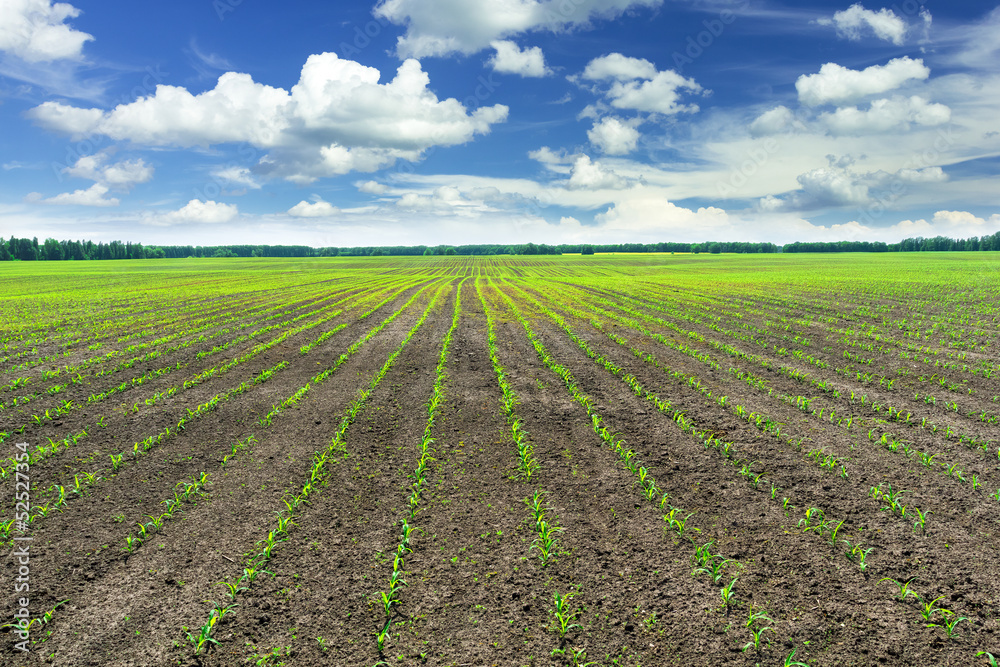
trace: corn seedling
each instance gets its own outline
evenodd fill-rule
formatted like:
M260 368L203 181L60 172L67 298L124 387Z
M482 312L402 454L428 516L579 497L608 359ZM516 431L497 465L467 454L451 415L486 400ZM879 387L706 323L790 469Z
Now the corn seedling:
M936 607L935 604L937 601L942 599L947 596L942 595L929 601L924 601L921 596L916 595L922 606L920 613L926 623L930 623L934 614L940 611L947 611L940 607Z
M726 585L721 588L720 593L724 604L727 609L731 606L735 599L735 596L733 590L738 578L738 574Z
M555 628L561 640L569 632L575 628L583 629L582 625L573 622L579 615L581 611L571 611L570 606L570 600L575 594L574 590L561 595L556 591L554 594L554 608L550 613L555 617Z
M689 513L686 517L681 518L679 508L672 508L668 514L664 515L663 519L668 523L667 529L672 529L676 531L679 538L683 538L685 534L691 531L700 532L700 529L693 527L688 527L688 522L691 516L693 516L694 512Z
M946 633L949 638L954 638L957 631L957 624L962 621L966 621L970 620L968 617L958 616L952 611L945 609L938 609L943 617L939 623L927 623L926 627L941 627Z
M773 632L773 628L769 627L755 628L750 627L749 631L752 637L751 641L744 645L743 650L745 652L751 648L758 652L760 651L761 645L761 640L764 632L769 631Z
M916 576L904 581L895 580L889 577L883 577L878 583L885 581L891 582L897 587L898 591L897 600L905 601L909 596L913 596L919 598L918 594L910 588L911 583L916 580Z
M921 533L926 534L926 527L925 525L927 517L931 512L929 511L923 512L918 508L914 508L917 518L913 525L915 531L919 529Z
M797 649L793 648L790 654L786 656L784 660L783 667L810 667L807 663L798 661L794 661L794 657Z

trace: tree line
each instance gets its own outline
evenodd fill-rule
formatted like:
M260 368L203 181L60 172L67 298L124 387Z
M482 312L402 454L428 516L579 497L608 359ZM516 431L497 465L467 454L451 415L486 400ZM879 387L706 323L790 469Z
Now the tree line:
M0 261L33 261L237 257L332 257L448 255L544 255L614 253L741 253L917 252L938 251L1000 251L1000 232L987 236L956 239L940 236L931 238L915 237L893 244L863 241L817 242L797 242L781 246L771 243L742 242L586 244L566 244L554 245L529 243L508 245L498 244L391 246L316 247L301 245L227 245L211 246L171 245L157 246L138 243L77 241L48 238L40 244L37 238L11 238L6 241L0 239Z

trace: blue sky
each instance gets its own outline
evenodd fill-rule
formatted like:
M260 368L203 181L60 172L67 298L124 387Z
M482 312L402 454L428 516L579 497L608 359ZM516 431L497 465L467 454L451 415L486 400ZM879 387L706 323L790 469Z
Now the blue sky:
M170 3L52 2L48 0L0 0L0 234L167 244L272 243L346 246L413 244L702 241L895 240L911 236L977 236L1000 231L1000 6L988 2L788 3L754 0L409 0L264 3L247 0L180 0Z

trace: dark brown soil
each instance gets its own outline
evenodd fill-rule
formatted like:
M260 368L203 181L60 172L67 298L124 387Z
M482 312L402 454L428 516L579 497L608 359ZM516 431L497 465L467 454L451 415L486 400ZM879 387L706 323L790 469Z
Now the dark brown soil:
M109 411L107 422L77 446L31 466L34 493L100 468L105 479L31 527L31 608L35 617L62 601L48 624L33 627L31 654L17 654L9 637L0 652L0 665L477 665L782 665L789 655L809 665L977 665L977 650L999 653L1000 504L987 495L1000 485L999 461L918 425L923 416L982 439L997 437L993 426L913 399L913 383L898 391L862 387L832 369L845 361L834 326L812 334L827 371L776 353L776 348L798 349L773 331L754 333L769 345L741 341L699 322L632 305L651 318L644 327L718 360L718 369L593 311L578 317L592 298L615 302L616 292L563 287L533 290L594 352L622 371L616 374L587 356L565 331L510 284L499 288L517 302L552 357L569 371L605 422L640 457L668 501L646 500L635 476L595 432L586 411L542 361L498 290L480 281L497 326L498 351L540 466L530 481L522 480L488 350L486 315L471 278L461 286L461 316L449 351L444 402L434 427L433 464L421 505L390 637L380 654L374 636L385 620L378 594L386 589L417 459L443 338L451 325L459 277L420 281L363 321L360 307L149 409ZM221 581L235 581L285 505L307 480L315 452L326 450L346 409L416 323L440 285L449 286L347 430L347 457L338 458L324 484L300 510L262 575L237 596L235 612L217 624L208 652L196 656L182 628L195 632L226 594ZM284 360L290 365L112 474L108 455L176 423L187 411ZM150 365L185 364L186 369L127 391L128 406L252 348L253 340L199 361L195 354L227 340L223 335ZM207 494L185 508L133 553L124 552L125 538L146 515L159 515L178 484L203 472L209 475ZM983 484L981 489L868 440L868 429L894 433L919 451L934 451ZM738 466L701 442L620 380L628 374L702 430L732 444ZM540 491L560 532L558 554L545 566L532 546L535 534L526 499ZM838 538L872 547L866 571L845 556L845 544L802 529L800 522L812 506L843 522ZM910 580L918 595L962 616L954 638L922 621L918 599L895 600L895 585L885 579ZM884 511L868 490L887 481L905 491L909 505L931 512L926 531L914 531L913 516ZM412 304L320 385L311 378L428 284ZM86 407L24 436L32 441L76 432L105 412ZM693 572L694 547L708 543L730 562L720 582ZM917 414L916 424L890 423L848 396L850 389ZM799 393L858 421L847 429L781 400ZM844 388L838 397L807 387L775 369L791 366ZM975 392L962 397L969 410L989 408L990 380L964 375ZM553 599L569 592L573 626L563 637L555 630ZM762 431L735 411L737 404L782 424L780 438ZM690 517L691 541L669 530L663 516L672 505ZM309 383L309 393L264 428L257 419ZM770 363L768 367L724 355L706 341L724 342ZM760 647L743 649L752 638L746 620L752 611L766 614ZM305 356L298 346L343 322L349 325ZM806 456L817 448L842 460L846 477ZM759 375L771 392L749 386L728 369ZM232 444L253 434L256 441L221 465ZM735 576L735 603L724 606L719 589ZM738 320L719 307L716 326L734 331ZM899 376L898 347L878 372ZM14 560L3 561L3 581L16 577ZM67 393L79 402L102 385ZM628 348L654 356L661 369L637 357ZM25 415L2 415L5 430ZM698 334L686 338L664 321ZM762 331L764 316L748 318Z

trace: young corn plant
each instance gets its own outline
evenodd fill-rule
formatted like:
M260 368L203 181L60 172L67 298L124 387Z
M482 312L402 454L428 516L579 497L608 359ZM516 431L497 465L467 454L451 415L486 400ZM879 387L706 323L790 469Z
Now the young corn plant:
M930 601L926 601L918 594L916 596L921 605L920 613L926 623L930 623L934 614L938 612L948 611L940 607L936 607L935 604L946 596L942 595L937 597Z
M742 650L745 652L752 648L758 653L760 653L763 634L768 631L774 632L773 628L765 626L758 628L752 627L748 628L751 635L751 641L744 645Z
M721 588L720 593L724 606L725 606L728 614L730 608L735 602L735 595L733 590L738 578L738 574L726 585Z
M570 607L570 601L575 595L577 591L570 591L561 596L557 591L553 594L554 604L554 608L549 612L554 618L554 627L560 639L564 638L572 629L583 629L582 625L574 622L581 613L579 609L574 611Z
M917 580L917 577L911 577L909 580L903 581L896 580L889 577L883 577L878 583L885 581L887 581L895 585L898 591L897 598L899 600L904 601L911 596L919 598L919 595L910 587L913 581Z
M537 550L543 567L547 566L558 552L558 534L564 530L546 519L548 508L543 505L544 493L539 490L530 498L526 498L525 502L532 511L536 536L529 551Z
M923 534L926 534L926 524L927 516L932 512L928 511L923 513L919 508L914 508L913 511L917 515L913 525L914 533L918 530Z
M680 539L688 535L688 539L695 539L688 534L692 531L700 533L700 529L692 526L688 527L688 522L691 516L693 516L694 512L689 513L687 516L681 517L681 510L675 507L662 517L667 524L666 530L674 530Z
M799 661L794 661L794 657L797 649L793 648L790 654L786 656L783 663L783 667L810 667L807 663Z
M935 623L927 623L926 627L940 627L945 631L948 638L952 639L956 637L958 623L962 621L969 621L969 617L959 616L952 611L945 609L939 609L942 616L941 622Z

